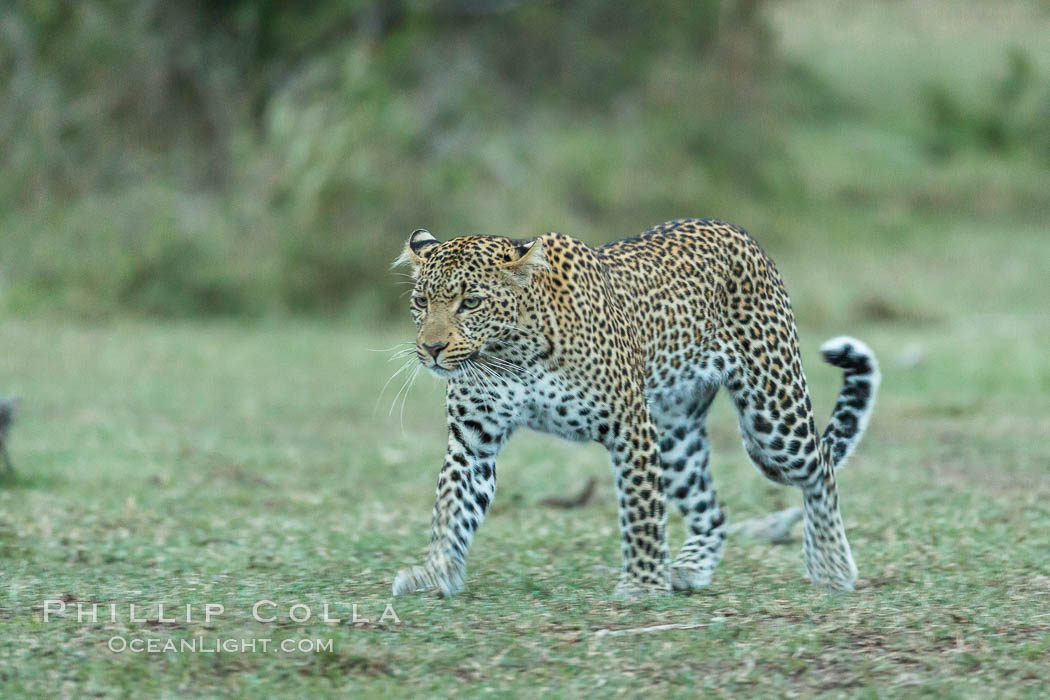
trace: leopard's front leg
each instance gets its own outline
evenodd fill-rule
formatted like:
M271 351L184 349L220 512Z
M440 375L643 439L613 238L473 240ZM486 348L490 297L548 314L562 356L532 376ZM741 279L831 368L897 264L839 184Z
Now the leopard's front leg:
M424 565L400 570L393 583L393 594L397 595L428 590L438 590L445 596L457 594L463 587L466 555L494 495L496 486L496 458L510 432L487 418L473 417L462 418L449 411L449 436L446 456L439 475L432 519L432 534Z
M655 429L643 400L621 421L614 421L612 433L606 443L611 455L618 501L623 563L623 571L614 593L616 597L629 598L652 593L669 593L671 589L668 543L666 537L666 516L665 498L660 482L662 467Z

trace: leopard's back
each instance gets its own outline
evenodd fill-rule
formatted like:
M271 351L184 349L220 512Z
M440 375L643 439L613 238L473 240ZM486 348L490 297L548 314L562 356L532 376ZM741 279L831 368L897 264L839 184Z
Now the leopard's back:
M647 370L651 387L666 389L708 374L714 383L719 383L728 365L738 359L739 354L764 346L771 333L778 338L777 347L789 356L797 352L797 337L790 305L780 274L765 252L746 231L734 225L714 219L679 219L655 226L641 234L597 248L607 267L611 288L631 318L646 351Z

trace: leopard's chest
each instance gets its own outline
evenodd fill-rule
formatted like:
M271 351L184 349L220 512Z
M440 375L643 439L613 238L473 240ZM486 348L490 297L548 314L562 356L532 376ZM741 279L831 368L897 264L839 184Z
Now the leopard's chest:
M557 375L551 373L537 376L524 387L520 408L522 423L531 429L560 436L572 440L585 440L596 439L600 436L601 428L608 417L608 411L603 408L603 403L594 392L573 386Z

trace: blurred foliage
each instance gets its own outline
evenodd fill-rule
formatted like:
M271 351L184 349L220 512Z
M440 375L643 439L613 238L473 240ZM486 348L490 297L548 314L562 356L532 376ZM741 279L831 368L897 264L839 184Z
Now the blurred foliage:
M443 237L475 232L527 237L555 229L597 241L634 233L644 226L678 216L708 215L730 217L804 207L820 178L813 155L798 148L791 125L831 132L836 120L862 109L810 65L783 56L771 20L771 6L759 0L570 2L566 0L214 0L17 0L0 11L0 309L102 316L124 311L165 316L291 312L332 313L357 304L385 314L399 301L386 269L409 231L424 225ZM1035 101L1040 72L1018 52L990 112L958 101L949 86L930 88L917 147L940 159L983 139L1006 146L1047 136Z
M627 2L284 2L277 0L166 3L123 0L30 0L5 11L0 61L5 75L0 145L6 175L0 184L8 244L0 255L5 285L18 306L56 304L91 314L124 308L161 315L258 311L276 307L310 311L340 309L353 297L387 287L386 266L412 228L441 222L447 236L469 231L527 236L576 221L615 222L624 208L647 208L654 220L704 207L683 205L708 180L758 192L777 187L776 136L747 114L763 101L762 78L774 71L769 33L755 0L697 3L677 0L649 5ZM668 188L664 167L678 169L688 180ZM652 153L674 153L665 163L652 162Z
M928 148L932 156L948 158L967 148L980 149L995 153L1021 149L1032 149L1035 154L1050 165L1050 85L1038 76L1030 58L1022 49L1015 48L1008 53L1006 70L1003 76L985 87L987 97L976 104L968 104L959 99L950 88L941 84L927 85L924 94L929 124Z

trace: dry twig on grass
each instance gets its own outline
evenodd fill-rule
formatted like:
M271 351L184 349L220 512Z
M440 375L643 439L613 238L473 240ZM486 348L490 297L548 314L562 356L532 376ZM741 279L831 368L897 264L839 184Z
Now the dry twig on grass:
M597 482L597 478L591 477L586 483L583 488L577 495L569 497L549 497L540 501L541 505L557 508L579 508L588 505L593 499Z
M596 637L617 636L622 636L638 634L646 634L655 633L672 630L688 630L706 627L706 624L698 623L690 624L674 623L634 628L616 629L609 629L605 628L596 630L594 634Z
M802 519L803 513L801 507L795 506L760 517L746 520L729 525L729 534L742 535L752 540L769 542L775 544L785 544L793 541L791 530Z

